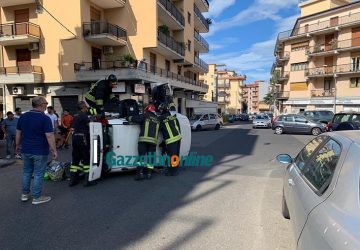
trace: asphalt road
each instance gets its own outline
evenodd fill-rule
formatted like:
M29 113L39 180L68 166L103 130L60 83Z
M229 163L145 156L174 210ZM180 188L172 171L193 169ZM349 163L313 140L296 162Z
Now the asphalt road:
M150 181L137 182L133 181L133 173L113 174L100 181L96 186L86 188L81 185L69 189L66 182L45 182L44 193L52 196L53 200L49 203L35 206L30 203L19 202L21 191L21 162L5 168L0 168L0 249L228 249L293 249L295 245L289 221L282 218L281 214L282 174L285 167L276 163L274 159L279 152L295 155L312 136L300 135L276 135L269 129L251 129L250 125L234 124L217 131L194 132L192 138L192 151L201 154L214 156L214 163L212 167L193 167L182 171L178 177L168 177L157 175ZM69 160L69 150L63 150L61 160Z

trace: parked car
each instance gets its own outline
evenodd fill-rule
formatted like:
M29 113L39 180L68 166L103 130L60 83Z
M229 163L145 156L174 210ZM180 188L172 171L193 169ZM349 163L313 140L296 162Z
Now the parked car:
M204 129L213 129L218 130L223 125L223 121L221 116L217 114L198 114L190 118L190 122L192 130L200 131Z
M228 119L229 123L232 123L236 121L236 116L234 114L230 114L229 116L228 114Z
M308 118L313 121L318 122L326 123L326 124L331 121L334 115L335 114L331 111L315 110L317 111L306 111L299 113L299 114L304 116Z
M287 165L283 181L282 212L284 217L290 219L297 244L297 249L360 249L360 210L359 201L360 191L359 187L360 173L360 133L356 131L343 131L324 134L317 137L307 144L293 160L287 153L276 156L278 161Z
M245 113L243 113L239 115L239 120L242 121L249 121L249 115Z
M288 133L298 133L311 134L316 136L324 132L326 132L326 127L325 123L315 122L303 116L298 115L294 114L287 114L285 115L281 115L275 118L275 119L272 125L272 129L275 130L276 135L277 134Z
M257 115L253 121L253 126L252 124L253 128L261 127L270 128L271 128L271 121L270 117L269 117L266 115Z
M335 131L339 129L342 130L355 130L359 129L360 125L360 112L341 112L343 113L338 113L334 115L332 120L328 123L327 127L327 131ZM338 126L341 124L341 127Z

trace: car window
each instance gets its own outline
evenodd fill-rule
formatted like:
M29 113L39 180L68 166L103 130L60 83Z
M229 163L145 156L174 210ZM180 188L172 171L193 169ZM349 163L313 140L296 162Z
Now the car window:
M338 123L345 122L349 121L349 120L351 116L350 114L337 114L339 115L335 115L334 118L334 123Z
M217 119L215 115L214 114L210 114L210 119Z
M326 138L325 136L321 136L317 137L307 144L297 156L294 161L295 165L302 171L303 170L306 163L310 158L313 153L317 148Z
M334 140L330 139L329 141L316 152L314 156L305 167L302 172L305 178L318 190L323 189L323 185L329 185L339 159L341 152L341 146Z
M296 116L295 118L295 122L304 123L308 122L307 121L307 119L303 117L299 116Z
M286 119L283 119L287 122L294 122L294 116L288 116L284 117Z
M279 116L276 120L277 121L283 121L283 116Z
M208 115L203 115L203 117L199 120L203 121L206 120L210 120L208 118Z
M351 121L353 122L360 123L360 115L356 114L355 114L351 117Z

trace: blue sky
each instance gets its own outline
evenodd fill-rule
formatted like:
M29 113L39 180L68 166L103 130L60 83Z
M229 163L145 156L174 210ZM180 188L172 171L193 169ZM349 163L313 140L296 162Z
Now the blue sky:
M273 53L277 35L279 32L291 29L300 13L298 6L298 0L209 0L210 10L204 15L213 19L213 23L210 27L210 32L206 34L202 34L210 44L210 52L201 56L207 63L226 64L227 69L235 70L239 74L246 74L248 84L256 80L262 80L269 81L271 67L274 61L274 57Z

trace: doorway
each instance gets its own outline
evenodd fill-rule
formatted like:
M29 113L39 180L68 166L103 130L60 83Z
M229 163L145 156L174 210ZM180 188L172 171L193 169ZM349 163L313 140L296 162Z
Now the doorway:
M326 96L331 96L332 90L332 78L325 78L324 81L324 91L323 95Z
M28 34L28 30L29 14L29 9L22 9L20 10L16 10L14 11L15 21L15 34L17 35L21 35Z
M18 68L19 72L17 73L26 73L31 72L31 51L30 51L27 49L16 49L16 64Z
M352 31L352 47L359 46L360 46L360 28L353 28Z
M329 51L335 49L336 49L336 44L333 44L334 38L334 34L329 34L331 35L326 35L325 38L325 51Z
M101 60L102 50L94 47L92 47L92 61L93 69L100 69L101 67Z
M150 53L150 71L155 74L156 72L156 60L157 62L156 58L156 54L152 53Z

